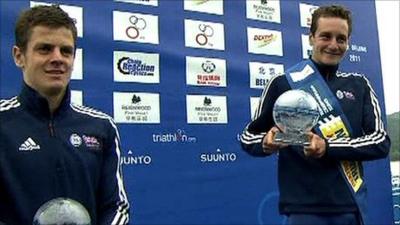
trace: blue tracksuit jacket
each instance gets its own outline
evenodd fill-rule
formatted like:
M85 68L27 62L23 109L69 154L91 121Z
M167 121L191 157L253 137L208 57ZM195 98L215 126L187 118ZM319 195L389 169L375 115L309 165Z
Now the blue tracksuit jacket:
M316 65L330 89L337 98L353 130L352 136L344 140L327 140L327 150L325 155L319 159L305 157L301 147L290 146L279 151L278 156L278 180L280 196L279 209L282 214L301 213L337 213L363 211L363 207L358 208L354 196L337 166L341 160L356 161L363 180L363 174L361 161L377 159L386 157L390 148L390 141L384 129L379 103L376 95L367 79L362 75L351 73L342 73L337 71L337 67L324 67ZM262 139L274 124L272 110L276 99L284 92L291 89L285 75L279 75L272 78L264 90L260 99L260 103L253 119L245 128L241 137L241 143L244 150L253 156L267 156L262 150ZM365 198L365 181L356 194L361 200L360 205L366 205L362 202Z
M34 214L41 205L50 200L59 197L71 198L79 202L88 210L93 224L127 224L129 219L129 204L124 190L120 165L120 145L118 132L112 119L105 114L87 107L69 104L69 90L59 108L52 116L49 112L47 101L25 84L19 96L6 100L0 100L0 220L10 225L32 224Z

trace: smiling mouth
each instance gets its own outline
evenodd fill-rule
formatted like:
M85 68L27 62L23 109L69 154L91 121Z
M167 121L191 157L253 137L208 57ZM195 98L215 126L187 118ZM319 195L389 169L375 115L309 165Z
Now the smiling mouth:
M326 54L336 56L340 56L341 54L341 53L327 52L323 52Z
M64 71L56 70L53 70L49 71L44 71L48 74L55 75L60 75L64 74Z

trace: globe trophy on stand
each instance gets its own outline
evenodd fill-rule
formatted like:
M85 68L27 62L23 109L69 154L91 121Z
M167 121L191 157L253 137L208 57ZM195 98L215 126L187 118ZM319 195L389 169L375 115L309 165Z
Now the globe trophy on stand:
M307 133L315 126L319 118L318 104L312 95L302 90L296 90L287 91L280 95L276 101L273 108L273 116L275 123L281 132L276 133L274 141L275 143L291 145L295 145L308 146L310 143Z
M88 212L83 205L76 201L72 199L66 198L57 198L49 201L43 204L37 211L34 217L33 221L33 225L91 225L91 220Z

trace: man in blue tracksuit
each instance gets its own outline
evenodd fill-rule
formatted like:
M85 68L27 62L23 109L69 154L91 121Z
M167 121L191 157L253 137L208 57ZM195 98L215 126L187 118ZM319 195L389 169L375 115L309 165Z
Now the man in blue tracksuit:
M385 131L378 99L369 82L362 74L338 72L339 63L346 51L352 27L350 11L341 6L322 6L313 13L309 39L313 49L310 59L299 63L287 70L284 74L273 77L264 90L260 99L260 103L253 119L246 127L241 136L242 147L250 154L256 156L267 156L278 152L278 179L280 196L279 203L280 213L288 216L288 224L333 225L350 224L354 225L365 224L365 184L363 176L363 169L361 161L378 159L386 157L390 148L390 141ZM301 89L311 94L317 100L320 117L319 121L312 131L307 133L310 143L308 147L280 144L274 141L274 137L280 130L275 124L273 118L273 107L275 102L280 95L289 89Z
M91 218L91 224L113 225L128 224L129 218L129 205L124 188L120 164L120 143L118 131L112 119L106 114L84 106L78 106L70 103L70 91L68 85L70 80L76 47L77 31L73 20L59 6L37 6L22 13L16 24L16 43L12 50L15 63L22 70L24 83L19 95L10 99L0 101L0 221L8 225L32 224L35 213L44 203L57 198L69 198L79 202L86 208Z

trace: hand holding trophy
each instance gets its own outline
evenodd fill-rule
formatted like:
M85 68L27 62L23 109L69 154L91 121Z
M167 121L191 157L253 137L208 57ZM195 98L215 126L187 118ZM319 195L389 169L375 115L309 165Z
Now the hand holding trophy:
M307 146L310 144L309 137L307 134L314 126L317 122L319 117L318 104L312 95L302 90L290 90L285 92L280 96L279 96L274 105L273 112L273 117L276 125L277 125L281 132L276 133L274 140L275 143L281 144L296 145Z
M91 220L89 214L83 205L76 201L71 199L65 198L57 198L47 202L40 207L37 211L34 217L33 225L91 225Z

